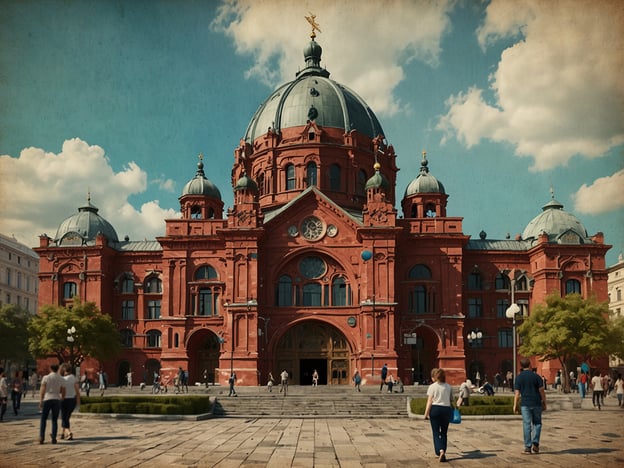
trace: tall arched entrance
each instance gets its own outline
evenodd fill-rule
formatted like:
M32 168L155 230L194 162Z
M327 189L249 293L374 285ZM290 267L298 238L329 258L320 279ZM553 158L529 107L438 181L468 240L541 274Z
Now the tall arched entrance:
M130 365L129 361L125 360L124 360L119 363L118 367L117 384L118 386L127 385L128 381L127 380L127 375L130 370Z
M291 327L277 344L275 362L277 366L277 376L285 369L289 372L291 382L296 385L311 385L314 369L319 373L319 385L329 384L333 385L348 384L350 373L349 365L350 359L350 350L347 340L344 335L333 326L318 321L307 321Z
M431 378L431 370L438 366L439 359L438 352L439 339L435 332L427 327L418 327L412 335L416 340L410 341L410 353L413 372L413 381L421 384L425 384L429 382Z
M207 378L206 379L208 383L215 383L217 378L216 370L219 366L220 348L220 343L217 335L209 330L202 329L192 334L187 345L187 352L189 359L189 382L204 382L204 371L206 371Z

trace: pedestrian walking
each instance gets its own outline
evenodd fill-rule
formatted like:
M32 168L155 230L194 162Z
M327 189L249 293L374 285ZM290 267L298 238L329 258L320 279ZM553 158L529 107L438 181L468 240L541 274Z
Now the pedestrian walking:
M57 363L50 366L50 373L43 377L40 390L40 400L39 407L41 411L39 434L39 444L44 444L46 427L48 417L51 412L51 427L52 425L51 440L52 444L57 444L58 418L60 410L60 401L64 398L66 393L65 380L58 374L59 366Z
M269 392L272 392L272 389L275 383L274 378L271 372L270 371L268 375L267 388Z
M506 374L506 382L510 389L510 391L514 392L514 385L513 380L514 380L512 371L510 369Z
M85 371L83 376L81 378L81 385L82 389L86 394L88 398L90 394L90 392L91 382L87 371Z
M205 368L202 375L205 386L205 388L208 388L208 372Z
M358 392L361 392L361 387L360 389L361 381L361 376L358 370L356 368L354 375L353 374L353 379L355 390L356 388Z
M229 384L229 395L227 396L232 396L237 397L237 394L235 390L236 376L236 374L233 370L228 380Z
M381 371L381 377L380 390L378 391L382 392L383 391L383 387L386 381L388 373L388 370L387 363L385 363L382 368Z
M60 369L60 374L65 381L65 397L61 402L61 420L62 424L61 439L73 440L73 434L71 430L70 419L73 412L80 404L80 390L78 381L70 364L64 363Z
M5 374L4 368L0 368L0 422L2 422L7 409L8 401L8 386Z
M617 395L618 405L619 407L623 407L624 403L624 381L621 373L618 373L616 382L615 383L616 397Z
M514 386L515 390L513 407L514 413L518 414L518 407L519 403L523 421L524 454L539 453L539 447L542 424L541 418L542 412L546 410L546 398L543 383L543 379L537 374L530 370L530 361L527 357L520 360L521 371L516 378Z
M284 369L280 375L281 384L280 387L280 393L283 392L285 398L288 388L288 380L289 376L288 371Z
M452 390L450 385L446 383L446 377L444 369L434 368L431 372L431 376L433 383L428 387L427 394L427 402L424 416L425 420L430 420L431 426L435 453L438 457L440 462L446 462L448 428L452 415Z
M317 387L318 383L319 375L316 369L315 368L312 377L312 385L313 387Z
M469 406L471 390L471 382L468 378L459 386L459 393L456 405L459 407L462 406Z
M35 394L37 389L38 377L37 373L35 372L34 372L30 375L29 380L29 386L31 390L32 394L32 398L35 398Z
M99 370L98 374L99 388L101 396L103 396L106 388L106 381L104 372L101 370Z
M590 386L592 390L592 402L595 409L596 405L600 411L601 408L601 401L603 393L602 380L600 375L600 371L596 370L591 380Z
M127 386L130 390L132 388L133 382L133 372L130 370L129 370L126 375L127 381Z
M11 385L11 395L13 411L16 417L21 407L21 403L23 382L22 377L20 371L15 371L13 379Z

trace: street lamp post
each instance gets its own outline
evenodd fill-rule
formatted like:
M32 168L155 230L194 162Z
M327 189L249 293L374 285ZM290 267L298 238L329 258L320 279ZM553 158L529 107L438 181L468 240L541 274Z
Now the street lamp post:
M475 378L477 386L479 386L481 378L480 371L479 361L478 356L478 349L481 345L483 336L483 333L478 329L474 329L467 335L467 339L469 343L472 347L476 349L475 355L476 359L476 367L477 369Z
M67 329L67 340L69 347L69 358L71 366L75 366L74 347L76 329L74 326L70 326L72 327Z
M513 300L513 288L512 290L512 303L506 310L506 317L512 320L512 331L513 363L513 369L512 373L514 379L517 371L517 341L516 322L516 318L521 309Z

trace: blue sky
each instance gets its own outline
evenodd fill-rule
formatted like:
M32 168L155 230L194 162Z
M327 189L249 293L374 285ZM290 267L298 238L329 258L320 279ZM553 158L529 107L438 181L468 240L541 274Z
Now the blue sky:
M234 152L255 110L277 85L292 80L304 63L302 53L311 29L303 17L313 12L321 28L316 40L323 48L322 64L334 80L353 89L369 103L398 155L397 200L418 172L422 149L427 150L431 173L443 182L449 196L447 215L464 217L464 232L476 238L483 229L491 239L519 234L549 200L551 186L556 199L583 222L591 236L601 230L612 247L606 260L612 265L624 248L624 64L624 9L615 1L406 1L185 1L3 0L0 12L0 175L0 231L34 247L43 232L53 237L60 222L77 211L90 191L91 200L122 237L154 239L164 233L164 219L178 216L180 190L195 173L198 152L205 155L206 174L221 190L226 207L233 205L230 173Z

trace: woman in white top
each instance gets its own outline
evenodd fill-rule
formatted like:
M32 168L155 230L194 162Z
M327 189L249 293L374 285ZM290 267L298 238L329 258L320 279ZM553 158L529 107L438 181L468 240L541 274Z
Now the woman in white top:
M73 411L80 403L80 394L79 383L70 364L65 363L61 366L60 373L66 383L66 393L64 398L61 403L61 418L62 424L61 439L66 439L71 440L74 438L70 428L70 418Z
M599 371L595 371L594 376L592 379L590 384L593 391L592 400L594 407L598 406L599 411L601 408L601 398L603 390L601 377Z
M429 386L427 392L428 399L424 416L426 420L429 419L432 427L433 439L435 452L438 457L440 462L446 462L447 440L447 434L448 428L452 415L452 409L451 404L452 398L452 390L450 385L446 383L446 377L444 369L434 368L431 372L431 376L434 383Z

